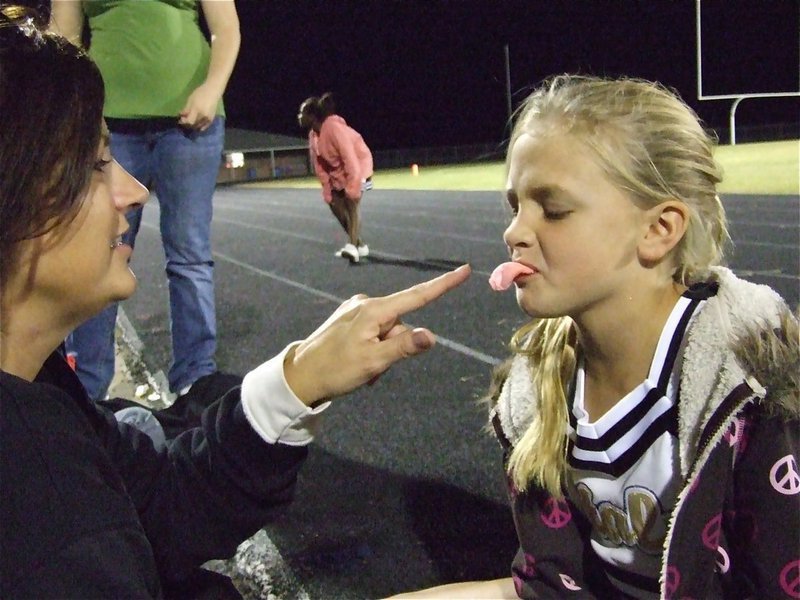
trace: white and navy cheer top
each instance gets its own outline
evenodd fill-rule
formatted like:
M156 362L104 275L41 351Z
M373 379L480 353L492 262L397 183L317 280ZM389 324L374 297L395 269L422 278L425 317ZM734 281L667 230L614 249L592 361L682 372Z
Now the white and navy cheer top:
M678 468L677 409L683 338L688 325L705 301L695 293L687 292L677 302L664 326L646 379L593 423L584 409L585 372L581 362L577 365L570 419L568 460L570 467L569 497L592 524L591 545L604 565L611 583L625 594L638 598L658 598L661 559L669 518L675 505L682 481Z

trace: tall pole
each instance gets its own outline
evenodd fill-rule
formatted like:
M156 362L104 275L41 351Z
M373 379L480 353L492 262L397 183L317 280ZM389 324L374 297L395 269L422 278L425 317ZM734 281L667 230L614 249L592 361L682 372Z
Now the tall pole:
M510 122L512 116L512 108L511 85L510 69L509 50L509 45L505 44L504 48L505 66L506 89L507 107L508 117Z
M704 98L702 88L702 34L701 11L701 0L696 0L695 10L696 32L696 61L697 83L697 92L698 100L703 100Z

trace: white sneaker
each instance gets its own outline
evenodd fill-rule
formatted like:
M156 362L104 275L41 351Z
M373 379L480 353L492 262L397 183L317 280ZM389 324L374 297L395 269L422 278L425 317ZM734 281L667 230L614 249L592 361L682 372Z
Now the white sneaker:
M363 258L369 256L369 248L367 244L362 244L357 247L358 254L360 258Z
M360 258L358 248L354 245L348 242L341 250L341 256L348 259L352 263L358 263Z
M342 258L342 257L347 258L347 255L345 254L345 250L348 245L350 245L351 244L347 244L341 248L334 253L334 256Z

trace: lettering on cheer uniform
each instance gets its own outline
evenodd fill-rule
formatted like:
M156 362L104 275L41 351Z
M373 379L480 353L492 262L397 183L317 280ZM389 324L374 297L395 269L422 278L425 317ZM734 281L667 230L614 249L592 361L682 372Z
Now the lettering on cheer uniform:
M621 507L609 502L594 503L592 490L583 482L576 484L576 503L583 514L589 518L597 535L613 546L635 546L649 554L660 555L665 538L663 528L657 533L656 526L663 513L657 497L652 491L640 486L630 486L624 490L625 505Z
M677 417L678 387L684 333L694 317L705 304L705 299L684 295L677 302L663 328L646 379L593 423L584 407L585 372L581 361L576 368L570 417L568 461L570 466L569 497L592 524L591 543L597 555L606 565L606 573L613 585L625 593L640 598L657 597L660 562L669 519L683 482L678 471Z

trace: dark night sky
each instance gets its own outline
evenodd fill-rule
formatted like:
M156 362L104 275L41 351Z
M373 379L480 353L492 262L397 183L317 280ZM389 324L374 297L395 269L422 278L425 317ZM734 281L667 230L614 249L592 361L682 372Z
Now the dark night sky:
M693 0L635 2L631 0L540 0L514 1L488 0L409 0L310 1L237 0L244 41L227 96L229 125L300 135L294 121L297 107L305 97L333 90L341 114L376 148L398 148L502 141L506 136L507 111L504 46L509 43L512 101L515 107L529 88L550 74L569 72L645 77L675 87L711 126L727 126L731 100L697 102L695 4ZM800 90L800 2L796 0L704 0L703 13L704 94ZM743 101L736 114L739 126L798 120L799 98Z
M477 143L499 143L508 135L504 45L509 44L512 102L515 107L530 88L549 75L565 72L634 76L657 80L678 90L710 126L727 127L731 100L697 102L695 0L236 0L242 31L242 48L225 97L229 126L302 136L295 119L299 103L308 96L334 91L340 113L362 134L373 149L385 149ZM800 90L800 0L703 0L704 94ZM744 100L737 111L737 126L800 121L800 98Z

